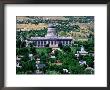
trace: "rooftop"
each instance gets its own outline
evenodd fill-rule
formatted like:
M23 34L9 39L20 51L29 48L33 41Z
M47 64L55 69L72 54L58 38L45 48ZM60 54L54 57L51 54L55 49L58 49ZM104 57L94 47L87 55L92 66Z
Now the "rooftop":
M72 37L31 37L31 40L35 40L38 39L36 40L40 39L38 40L45 39L72 39Z

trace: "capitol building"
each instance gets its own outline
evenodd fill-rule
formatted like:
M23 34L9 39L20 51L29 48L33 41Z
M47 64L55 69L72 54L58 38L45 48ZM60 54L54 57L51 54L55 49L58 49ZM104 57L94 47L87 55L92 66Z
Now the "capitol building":
M36 47L46 47L47 44L49 47L58 47L59 44L71 46L73 44L71 43L75 43L74 42L72 37L61 37L57 35L55 26L53 24L49 24L48 26L47 35L46 33L45 37L32 37L28 40L34 43Z

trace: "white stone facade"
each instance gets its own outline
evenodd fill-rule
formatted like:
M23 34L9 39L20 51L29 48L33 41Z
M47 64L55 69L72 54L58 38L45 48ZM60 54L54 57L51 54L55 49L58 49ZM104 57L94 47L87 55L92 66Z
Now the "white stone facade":
M73 41L72 37L61 37L57 36L56 29L52 24L49 24L47 34L46 33L45 37L32 37L31 36L30 41L33 41L36 45L36 47L46 47L44 46L49 45L49 47L58 47L59 44L66 45L72 45Z

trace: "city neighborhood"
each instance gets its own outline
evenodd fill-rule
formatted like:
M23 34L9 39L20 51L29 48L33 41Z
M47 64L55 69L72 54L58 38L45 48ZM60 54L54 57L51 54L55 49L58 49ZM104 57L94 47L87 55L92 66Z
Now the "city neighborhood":
M31 16L29 17L24 17L18 16L16 21L17 25L16 32L16 74L39 74L45 75L48 74L52 75L58 74L56 75L65 74L93 74L95 73L95 69L94 64L95 64L94 59L95 55L94 54L94 30L93 23L94 25L94 20L93 16L69 16L63 17L65 16L58 17L58 16L38 17ZM29 23L30 27L28 25Z

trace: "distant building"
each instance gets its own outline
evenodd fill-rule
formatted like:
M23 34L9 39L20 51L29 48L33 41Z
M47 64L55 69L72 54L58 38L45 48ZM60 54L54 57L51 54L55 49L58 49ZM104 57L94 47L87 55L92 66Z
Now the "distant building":
M36 64L40 64L40 58L37 58L36 60Z
M56 32L56 28L51 24L48 25L47 35L46 33L45 37L32 37L27 41L33 41L34 44L35 42L36 47L46 47L46 45L49 47L58 47L59 44L66 45L72 45L73 41L72 37L62 37L58 36Z
M65 74L69 74L71 73L67 70L69 69L63 69L63 73Z
M36 64L36 66L38 70L43 68L47 66L44 64Z
M80 65L84 65L85 64L86 66L86 61L80 60L79 63Z
M81 55L87 55L89 53L87 52L86 52L83 46L82 46L80 51L78 53Z
M20 62L21 58L17 56L16 59L16 67L20 68L21 66L20 67Z
M77 57L79 57L79 55L87 55L88 54L87 50L86 52L83 46L82 46L79 52L78 50L77 53L74 55Z

